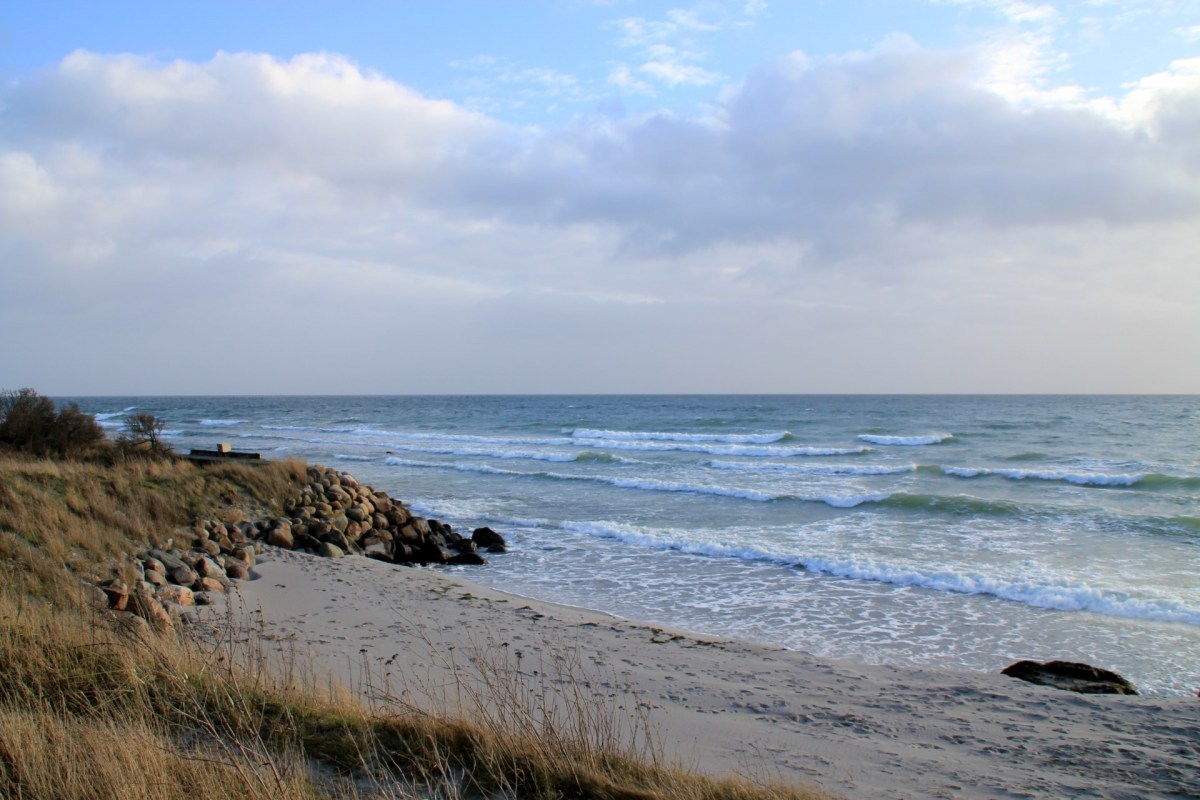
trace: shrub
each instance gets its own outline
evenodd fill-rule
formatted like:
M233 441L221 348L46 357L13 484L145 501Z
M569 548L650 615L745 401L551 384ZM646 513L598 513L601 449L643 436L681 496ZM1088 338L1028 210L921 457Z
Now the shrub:
M93 417L82 412L76 404L69 404L56 412L53 401L28 388L15 391L7 391L0 395L0 442L17 450L41 456L52 455L63 457L77 456L92 450L105 439L104 433Z

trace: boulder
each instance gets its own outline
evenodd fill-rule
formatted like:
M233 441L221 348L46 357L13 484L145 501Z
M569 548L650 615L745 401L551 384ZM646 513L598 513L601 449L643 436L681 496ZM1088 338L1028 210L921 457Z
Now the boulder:
M339 558L344 555L344 551L336 545L328 542L325 542L320 544L317 552L319 556L330 558Z
M227 579L211 577L203 577L198 579L196 583L192 587L195 592L209 592L224 593L229 585Z
M180 606L190 606L194 605L194 598L192 590L186 587L174 585L167 585L156 588L155 595L160 601L174 603Z
M159 549L150 550L149 559L153 559L162 564L167 574L175 568L188 566L180 557Z
M110 602L108 594L98 586L93 585L88 588L90 605L95 609L99 611L108 611L110 608Z
M315 552L321 547L321 541L307 534L304 534L296 537L295 542L295 548L309 550Z
M163 605L153 594L151 588L148 584L142 583L130 593L127 610L146 621L153 628L157 630L167 630L173 626L173 621L169 613Z
M195 583L198 577L197 573L189 567L182 565L171 570L169 576L172 583L185 586L190 586Z
M224 568L214 560L206 557L198 560L196 566L196 572L201 577L218 577L225 574Z
M351 548L351 539L344 534L334 531L327 536L324 541L336 546L344 552L349 552Z
M507 547L505 539L495 531L488 527L482 527L474 530L472 535L472 539L478 547L485 548L488 552L497 553L502 553L507 552Z
M247 565L234 559L230 559L226 565L225 572L227 577L231 579L242 580L249 580L251 576Z
M279 521L276 525L272 526L267 532L265 539L268 544L286 549L291 549L295 546L290 522L284 521Z
M461 552L451 558L448 563L454 565L483 565L488 562L482 556L472 550L471 552Z
M245 546L238 546L233 550L232 558L236 559L244 563L248 566L253 566L255 562L255 552L253 547Z
M416 559L422 563L449 563L454 556L448 549L441 545L436 543L430 539L426 539L415 553Z
M1042 663L1023 659L1002 670L1002 674L1037 684L1082 693L1095 693L1137 695L1137 690L1129 681L1114 672L1077 662L1053 661Z
M130 592L129 588L124 582L117 580L107 580L102 583L100 587L106 596L107 602L107 606L113 610L122 611L126 609L128 603Z

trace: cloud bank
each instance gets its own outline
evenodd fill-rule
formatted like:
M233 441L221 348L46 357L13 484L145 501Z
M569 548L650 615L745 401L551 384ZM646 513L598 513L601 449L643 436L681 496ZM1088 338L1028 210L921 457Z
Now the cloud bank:
M1200 348L1200 276L1200 59L1182 60L1104 103L1025 103L989 88L971 54L927 51L902 38L870 51L810 62L801 52L762 64L696 116L582 117L554 131L517 128L369 72L338 55L219 54L207 62L161 62L141 57L75 52L50 69L6 85L0 100L0 334L7 343L0 367L5 382L53 392L972 391L1200 391L1200 377L1167 354Z

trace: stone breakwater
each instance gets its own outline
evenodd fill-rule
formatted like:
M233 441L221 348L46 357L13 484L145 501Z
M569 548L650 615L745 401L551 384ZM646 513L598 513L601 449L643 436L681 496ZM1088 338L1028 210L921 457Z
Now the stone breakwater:
M503 538L488 528L478 528L469 538L457 533L448 525L411 514L401 502L361 484L349 474L326 468L308 467L308 480L286 516L271 521L263 534L267 543L288 549L305 549L326 557L338 557L349 553L362 554L399 564L482 564L486 561L477 551L503 552L506 546Z
M175 538L130 557L127 564L117 570L119 577L104 580L91 588L93 605L115 616L119 622L137 628L169 629L188 618L188 608L212 604L215 594L226 594L234 581L250 579L250 570L265 544L331 558L358 554L401 565L487 563L479 551L504 552L507 546L502 536L486 527L476 529L470 538L457 533L448 525L412 514L399 500L360 484L352 475L327 468L310 466L305 473L308 481L286 505L285 515L251 520L236 511L237 521L203 520L180 532L187 545L175 547Z

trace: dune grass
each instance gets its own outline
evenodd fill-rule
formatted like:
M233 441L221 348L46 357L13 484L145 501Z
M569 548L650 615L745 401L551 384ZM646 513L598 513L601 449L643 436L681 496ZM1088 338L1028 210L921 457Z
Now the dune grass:
M267 655L263 629L246 628L233 613L207 628L161 635L122 626L89 605L86 581L116 575L130 577L128 554L175 537L198 519L279 513L306 477L300 462L205 467L168 459L111 458L88 462L51 460L0 454L0 798L232 798L499 797L535 800L804 800L820 794L742 780L701 777L665 763L650 744L651 732L635 730L570 686L578 677L568 655L541 653L541 659L566 665L555 679L558 700L552 706L534 705L508 653L470 658L471 676L451 663L445 671L459 701L441 708L416 708L386 694L366 698L325 677Z

